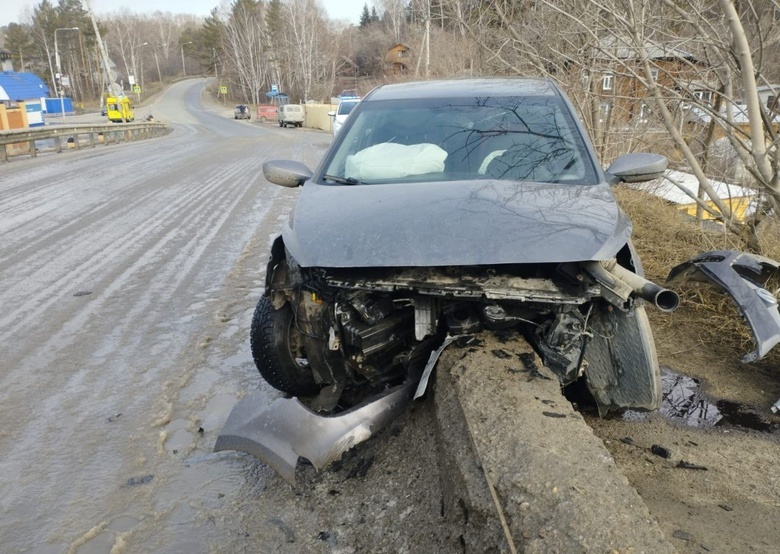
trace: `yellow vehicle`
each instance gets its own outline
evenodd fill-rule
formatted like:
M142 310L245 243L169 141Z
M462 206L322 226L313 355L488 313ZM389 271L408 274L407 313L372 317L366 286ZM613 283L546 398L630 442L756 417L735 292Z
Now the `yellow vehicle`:
M134 121L134 113L128 97L123 96L119 97L110 96L106 98L106 114L109 120L113 122Z

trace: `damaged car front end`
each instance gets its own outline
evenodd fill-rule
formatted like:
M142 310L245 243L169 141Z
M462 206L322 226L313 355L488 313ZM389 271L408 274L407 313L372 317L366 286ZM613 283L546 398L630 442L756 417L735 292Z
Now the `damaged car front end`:
M564 386L583 380L602 412L621 408L656 409L661 401L660 372L644 303L672 312L679 302L676 294L644 279L639 260L630 243L631 225L615 201L610 184L656 178L666 167L665 157L636 153L621 157L604 173L566 97L551 81L511 79L434 82L381 87L367 96L348 121L314 173L295 161L266 162L263 169L268 181L285 186L303 186L296 206L272 246L265 288L252 321L251 346L256 366L269 385L293 397L258 407L245 398L235 409L217 443L217 449L240 449L257 455L289 479L298 455L322 467L396 416L424 372L429 373L439 352L455 337L487 330L528 341Z

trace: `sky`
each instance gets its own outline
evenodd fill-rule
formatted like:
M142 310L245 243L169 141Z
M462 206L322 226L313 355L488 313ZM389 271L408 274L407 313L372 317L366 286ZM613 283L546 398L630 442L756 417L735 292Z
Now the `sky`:
M206 17L212 9L218 6L224 1L229 5L230 0L92 0L92 6L97 16L108 13L119 11L126 7L130 11L138 13L150 13L157 11L176 13L187 13ZM364 4L372 5L371 0L317 0L325 9L330 19L337 20L346 20L350 23L357 24ZM39 4L41 0L1 0L0 5L0 27L12 22L25 21L35 5ZM57 0L51 0L53 4L57 5Z

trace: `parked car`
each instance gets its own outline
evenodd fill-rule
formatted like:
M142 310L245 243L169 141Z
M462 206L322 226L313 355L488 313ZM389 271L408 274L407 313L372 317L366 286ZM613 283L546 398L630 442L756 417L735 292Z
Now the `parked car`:
M332 123L332 130L334 137L341 128L356 105L360 102L360 98L349 98L347 99L342 99L339 103L337 109L328 113L329 116L333 118Z
M302 127L304 122L304 116L305 114L303 106L296 104L286 104L279 107L277 118L280 127L286 127L290 125L297 127Z
M300 162L285 160L264 163L265 179L282 186L303 186L292 214L271 247L264 294L256 308L249 337L256 368L271 386L291 395L312 398L310 406L317 411L336 411L418 379L432 352L448 337L489 329L508 336L515 331L528 339L564 387L579 381L588 388L602 411L624 408L655 409L661 401L660 373L644 302L671 312L680 302L675 293L643 279L641 262L631 244L631 224L610 191L612 183L646 181L660 176L669 162L656 154L626 154L604 171L570 101L553 81L530 79L467 79L381 86L357 104L314 172Z
M268 121L276 121L278 117L278 110L276 105L257 105L257 118L261 123L265 123Z
M234 119L251 119L251 113L248 106L242 104L236 106L234 110Z

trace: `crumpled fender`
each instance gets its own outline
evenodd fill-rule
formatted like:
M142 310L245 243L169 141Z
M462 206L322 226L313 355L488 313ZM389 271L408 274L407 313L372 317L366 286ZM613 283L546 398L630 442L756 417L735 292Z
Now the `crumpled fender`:
M748 253L735 251L710 251L701 254L673 268L667 279L667 284L672 285L690 280L712 283L721 287L732 297L741 313L750 326L756 346L755 350L742 357L742 362L753 362L762 358L776 345L780 342L780 314L776 297L763 287L769 278L780 269L780 263L768 258Z
M216 442L214 451L239 450L253 455L274 469L290 484L295 484L295 470L299 456L305 458L320 470L340 458L342 454L357 444L365 441L400 415L412 398L417 385L417 380L411 380L366 400L362 403L340 414L329 416L319 414L310 410L296 398L278 398L267 403L267 393L259 392L240 400L232 410Z

